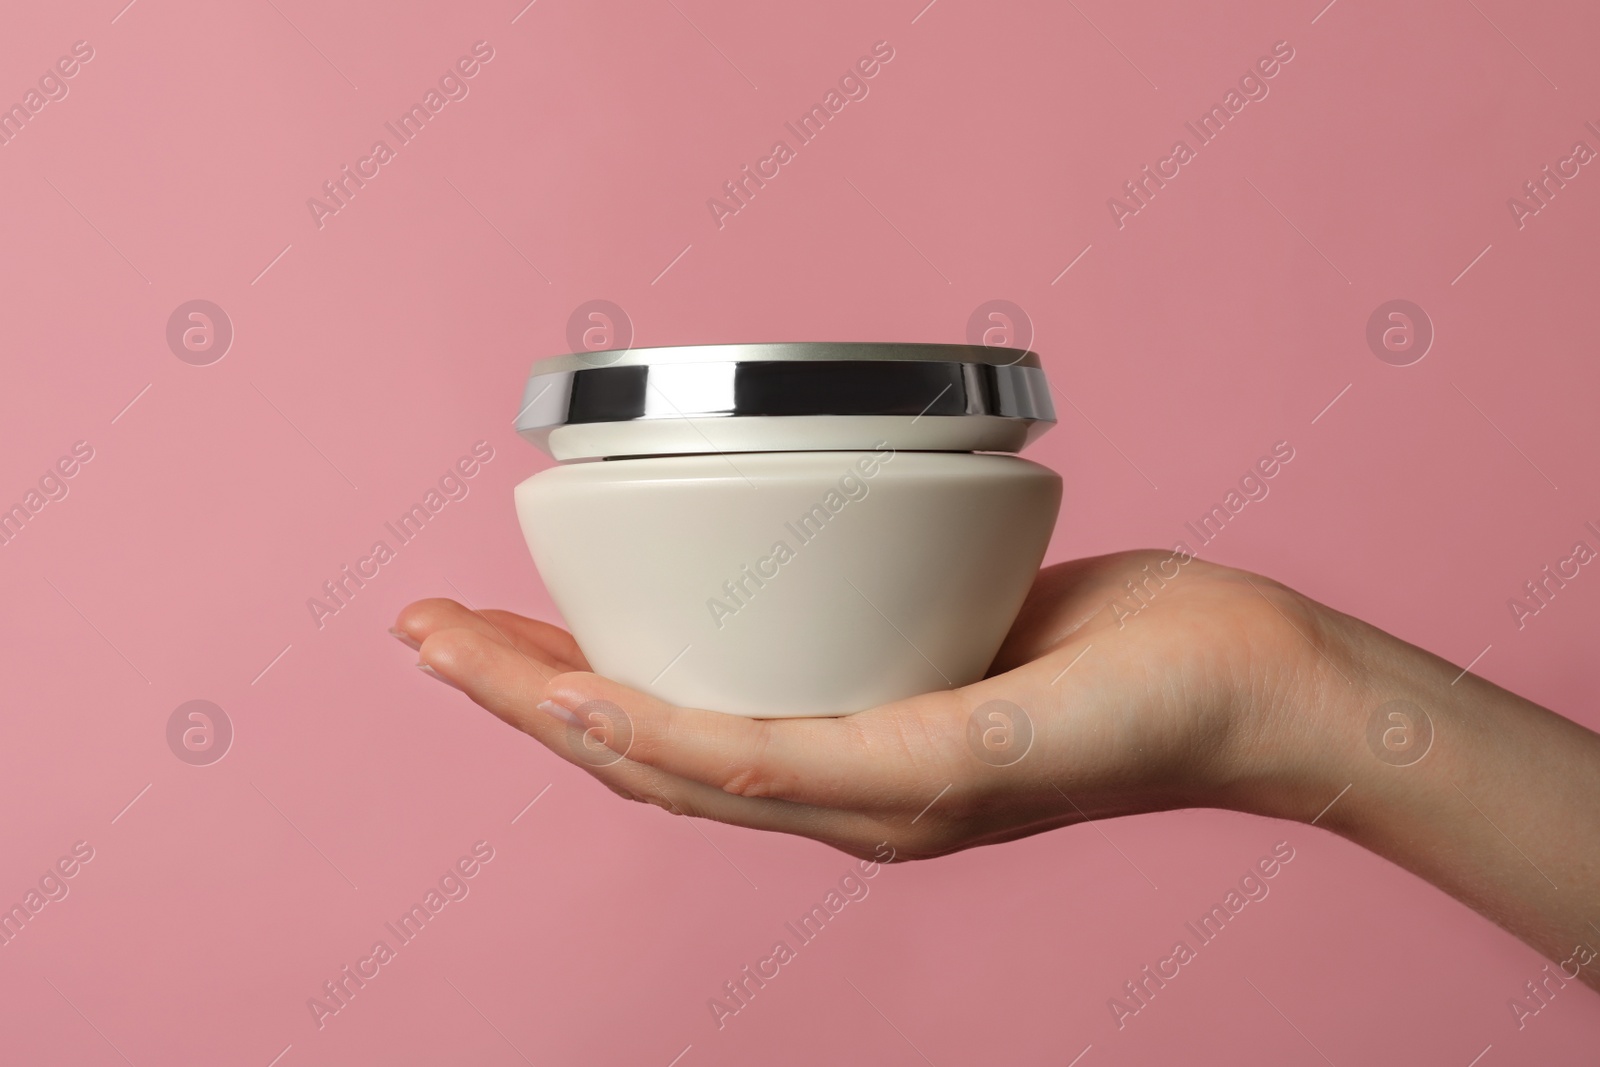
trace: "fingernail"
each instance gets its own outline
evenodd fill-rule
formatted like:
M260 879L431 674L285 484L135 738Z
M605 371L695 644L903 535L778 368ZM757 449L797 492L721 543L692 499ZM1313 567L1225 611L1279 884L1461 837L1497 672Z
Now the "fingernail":
M547 700L536 705L538 709L567 725L579 728L583 727L582 721L572 710L553 700Z
M389 628L388 633L414 651L420 650L420 643L416 641L405 632L397 628Z
M430 666L419 662L416 666L419 670L430 677L451 687L464 692L461 687L439 673Z

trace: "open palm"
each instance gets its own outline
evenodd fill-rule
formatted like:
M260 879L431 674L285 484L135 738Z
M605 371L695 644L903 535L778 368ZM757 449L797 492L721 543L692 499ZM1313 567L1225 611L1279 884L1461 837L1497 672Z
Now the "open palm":
M758 720L676 707L593 674L571 635L555 626L503 611L472 611L448 599L421 600L402 611L394 633L420 652L419 665L622 794L679 813L811 837L862 857L890 841L898 858L928 857L1098 817L1216 803L1240 777L1265 721L1333 666L1317 662L1318 614L1311 602L1268 580L1167 553L1130 552L1053 566L1041 572L987 678L969 686L922 695L839 718Z

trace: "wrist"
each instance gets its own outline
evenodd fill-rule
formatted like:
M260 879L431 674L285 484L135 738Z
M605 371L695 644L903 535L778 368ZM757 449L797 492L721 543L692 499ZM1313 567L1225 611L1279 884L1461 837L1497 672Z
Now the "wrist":
M1252 663L1268 664L1266 671L1252 671L1234 700L1227 779L1220 784L1218 806L1253 814L1334 828L1343 825L1333 815L1359 781L1382 766L1401 766L1422 759L1431 743L1431 720L1400 704L1384 708L1400 696L1390 679L1392 654L1371 640L1388 636L1279 586L1263 587L1261 631L1248 648Z
M1297 731L1287 715L1272 732L1278 744L1249 799L1257 813L1313 823L1409 870L1501 925L1557 961L1594 931L1571 901L1600 883L1600 864L1592 860L1600 833L1582 813L1600 812L1600 736L1425 651L1357 620L1322 607L1333 665L1309 697ZM1585 981L1600 985L1594 971Z

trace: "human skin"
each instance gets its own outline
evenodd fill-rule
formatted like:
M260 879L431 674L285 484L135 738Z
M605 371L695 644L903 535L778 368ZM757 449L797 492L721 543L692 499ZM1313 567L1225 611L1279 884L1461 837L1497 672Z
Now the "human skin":
M419 601L403 610L392 633L419 653L418 666L590 773L618 794L683 814L810 837L866 859L887 841L897 860L929 858L1094 819L1189 807L1212 807L1317 824L1399 864L1489 917L1554 961L1572 960L1575 946L1600 946L1600 736L1376 628L1262 577L1192 559L1178 566L1167 552L1128 552L1052 566L1041 572L987 677L969 686L918 696L840 718L757 720L673 706L591 673L573 638L558 627L503 611L473 611L444 598ZM1032 743L1007 767L979 758L969 740L969 718L992 700L1010 702L1032 723ZM1418 715L1390 720L1386 706L1400 699L1426 711L1433 737L1422 758ZM1600 990L1600 957L1579 969L1582 981ZM1147 606L1130 616L1129 581L1140 583ZM1384 735L1416 746L1385 760Z

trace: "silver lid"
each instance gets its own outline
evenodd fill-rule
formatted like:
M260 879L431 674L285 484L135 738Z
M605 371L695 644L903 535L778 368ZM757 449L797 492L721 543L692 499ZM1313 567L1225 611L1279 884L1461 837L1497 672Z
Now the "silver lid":
M626 349L570 354L534 362L514 426L519 434L559 460L712 452L869 449L884 441L900 450L1017 452L1056 422L1048 384L1036 353L1017 349L965 345L832 342L716 345Z

